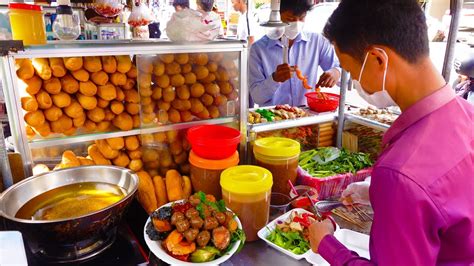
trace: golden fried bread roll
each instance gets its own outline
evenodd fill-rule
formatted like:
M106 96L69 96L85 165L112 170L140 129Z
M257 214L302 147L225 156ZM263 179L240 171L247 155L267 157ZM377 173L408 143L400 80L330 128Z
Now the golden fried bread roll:
M138 72L135 66L133 64L131 68L127 73L126 72L128 78L132 79L136 79L138 75Z
M163 62L159 61L158 61L156 62L155 62L153 70L153 74L156 76L160 76L164 74L165 72L165 64Z
M125 74L118 72L114 72L116 73L111 74L110 79L112 84L116 86L122 86L126 84L127 82L127 76ZM150 83L151 81L151 75L150 77Z
M104 100L110 101L115 99L117 97L116 90L115 86L111 83L110 82L105 85L101 86L98 87L98 90L97 95Z
M117 115L121 114L124 110L124 106L122 102L116 101L112 101L110 108L110 109L113 113Z
M93 96L86 96L79 93L76 95L79 102L82 107L87 110L91 110L97 107L97 98Z
M81 166L95 165L94 161L91 159L83 157L78 157L80 156L76 157L79 159Z
M103 70L107 73L111 74L116 72L117 70L117 62L114 56L103 56L101 57Z
M71 127L70 129L64 131L63 134L67 136L74 136L76 132L77 129L75 127Z
M93 144L88 147L88 153L89 155L96 165L111 165L111 162L103 156L98 147L96 144Z
M152 179L147 172L143 171L140 171L136 173L139 178L138 195L138 200L144 209L148 214L150 214L158 208L158 202L156 196Z
M155 82L159 87L164 88L169 87L171 82L169 76L165 74L158 76L155 78Z
M175 75L181 73L181 67L178 63L174 62L170 63L165 65L166 74L170 76Z
M76 71L82 68L83 66L83 58L81 57L66 57L62 59L66 68L71 71Z
M105 85L109 81L109 77L107 73L103 71L97 71L99 72L92 73L90 79L97 85Z
M82 107L80 103L75 100L71 100L71 101L70 105L66 106L64 109L65 114L72 118L78 118L84 115L84 112ZM77 125L76 127L78 127Z
M76 93L79 89L79 82L74 78L70 75L68 74L66 75L60 79L62 90L66 92L67 93L72 94Z
M97 131L101 132L105 132L109 131L109 130L111 126L111 122L109 121L102 121L98 123L97 124Z
M176 54L175 57L175 61L180 64L183 65L188 63L189 61L189 55L187 53L184 53L180 54Z
M133 120L131 116L128 113L124 112L115 117L113 121L113 124L118 128L124 131L130 130L133 129Z
M16 69L17 67L16 73L19 78L25 80L31 79L34 75L35 74L35 70L32 63L29 59L16 59Z
M97 130L97 124L94 122L87 119L86 120L84 124L84 127L87 133L88 132L93 132Z
M63 114L62 110L58 107L57 106L53 106L45 110L44 111L45 118L49 121L53 122L58 120Z
M80 93L81 93L86 96L94 96L97 92L97 86L91 81L88 81L84 82L80 82L79 89Z
M59 94L53 95L52 96L53 103L58 107L61 108L69 106L71 103L71 99L70 95L64 92L60 92Z
M115 56L115 57L117 61L117 70L118 72L126 74L132 67L132 63L131 59L129 55L123 55L121 56Z
M32 112L27 112L24 117L24 119L29 126L36 127L42 125L45 121L45 117L42 111L41 110L37 110Z
M34 138L36 134L32 127L28 125L26 125L25 128L26 134L28 139L30 140Z
M119 154L119 151L117 150L112 149L108 143L107 144L106 140L96 140L95 142L100 151L104 157L108 159L112 159L116 158Z
M71 73L76 80L84 82L88 81L90 76L88 71L87 73L87 71L83 69L78 69L80 70L72 71Z
M38 103L39 108L44 109L50 108L51 107L53 103L51 98L49 94L45 91L44 90L40 90L35 96Z
M63 60L62 58L50 58L49 61L50 67L52 71L53 76L60 78L61 77L65 76L67 73L67 71L64 65Z
M105 119L105 114L104 109L97 107L91 110L87 111L87 118L92 121L98 123Z
M114 165L121 167L127 167L130 162L130 160L126 153L122 152L120 152L119 156L118 156L112 161Z
M142 151L137 149L137 150L132 151L128 151L128 154L130 158L130 159L134 160L132 159L141 159L142 155Z
M47 137L48 136L52 133L51 130L50 124L47 122L44 123L34 128L38 134L39 134L43 137Z
M116 100L119 101L124 101L125 99L125 93L123 91L120 87L116 87L116 95L117 93Z
M62 157L61 164L63 168L76 167L80 166L81 164L79 160L75 154L71 150L67 150L63 153Z
M23 80L19 81L24 83L23 85L25 88L25 90L28 94L33 95L37 94L42 87L42 83L43 83L42 79L35 75L31 78L26 80Z
M197 98L202 96L205 92L205 88L202 84L198 83L196 83L191 86L191 96Z
M37 75L44 80L49 80L52 76L52 71L49 65L49 62L47 58L33 58L32 61L33 66Z
M79 116L75 118L73 118L73 123L74 127L78 128L83 126L86 120L86 116L84 112L81 112L83 113Z
M48 93L53 94L58 94L61 90L61 83L58 78L55 77L48 80L45 80L43 83L43 87Z
M132 151L136 150L140 147L140 143L137 137L138 136L129 136L125 137L125 148L130 151Z
M112 121L115 117L116 115L109 109L104 109L105 117L104 116L104 121Z
M128 90L133 89L136 83L135 79L132 79L128 78L125 84L126 85L124 85L121 87L125 90Z
M171 77L171 84L172 86L177 87L181 86L185 84L185 78L180 74L176 74Z
M84 69L88 71L89 72L94 73L99 71L102 70L102 63L100 57L96 56L89 56L83 58L84 62L83 65Z
M123 137L115 137L117 138L112 138L106 139L107 143L111 146L110 147L116 150L120 150L124 148L125 146L125 141Z
M125 101L131 103L139 103L140 101L140 97L138 93L138 91L134 90L126 90L125 92L124 90L125 97Z
M22 108L26 111L36 111L38 108L38 103L36 100L36 98L29 96L25 97L23 97L21 98L21 102Z
M107 108L109 106L110 102L111 101L107 101L100 98L98 98L97 101L97 106L101 108Z
M125 108L128 113L132 115L135 115L139 113L140 111L140 104L132 103L126 103Z
M50 122L52 132L59 133L63 133L66 131L67 131L73 127L73 124L72 119L67 116L63 114L57 121L54 121Z

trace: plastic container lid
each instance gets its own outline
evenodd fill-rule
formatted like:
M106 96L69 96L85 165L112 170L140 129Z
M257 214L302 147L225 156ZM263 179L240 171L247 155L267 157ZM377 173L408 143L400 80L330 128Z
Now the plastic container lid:
M227 169L222 172L220 182L222 188L227 191L231 193L240 194L251 195L263 193L270 191L273 184L273 180L272 173L268 170L264 168L256 166L246 165L236 166Z
M288 138L274 137L269 137L265 138L259 139L254 142L253 151L255 153L272 157L292 157L297 156L300 152L300 144L296 141Z
M38 5L34 5L22 3L9 3L9 9L19 9L33 11L42 11L42 7Z
M239 154L236 150L235 152L232 156L225 159L219 160L213 160L207 159L200 157L197 155L191 150L189 156L189 162L193 165L200 168L212 170L221 170L226 169L230 167L238 165L239 161Z

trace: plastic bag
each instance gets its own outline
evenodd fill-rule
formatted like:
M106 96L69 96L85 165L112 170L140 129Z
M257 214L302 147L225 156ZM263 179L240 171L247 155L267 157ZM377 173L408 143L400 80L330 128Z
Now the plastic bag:
M114 17L118 15L122 11L123 7L123 6L120 1L116 0L96 0L94 6L93 4L93 9L99 14L105 17Z
M134 6L128 20L128 24L132 26L133 27L145 26L151 23L154 19L153 15L151 11L147 6L141 4L138 6Z
M213 13L209 14L190 9L185 9L174 13L167 25L166 32L169 39L173 41L189 42L208 41L214 40L219 34L222 26L221 23L220 18L212 15Z

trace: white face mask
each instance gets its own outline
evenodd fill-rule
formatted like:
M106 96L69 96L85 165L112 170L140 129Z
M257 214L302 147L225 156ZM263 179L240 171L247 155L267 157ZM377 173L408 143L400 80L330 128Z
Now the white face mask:
M287 36L290 40L294 40L302 31L304 26L304 22L300 21L297 21L293 22L289 22L289 25L285 27L285 36Z
M283 27L270 27L272 28L267 28L265 29L267 37L273 40L278 40L282 37L285 32L285 28Z
M359 76L358 80L353 80L354 86L360 96L366 101L370 104L375 106L378 108L385 108L391 106L395 106L397 105L393 100L389 94L385 89L385 85L388 68L388 56L384 50L379 48L374 48L384 53L383 54L387 57L383 78L382 85L382 90L376 92L372 94L367 93L363 88L360 82L362 77L363 72L369 53L366 54Z

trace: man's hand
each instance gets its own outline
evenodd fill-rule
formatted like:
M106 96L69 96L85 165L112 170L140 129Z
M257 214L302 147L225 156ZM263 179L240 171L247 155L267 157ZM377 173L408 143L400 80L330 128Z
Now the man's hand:
M337 82L340 78L340 73L337 69L333 68L325 72L321 75L316 87L331 87L335 86Z
M282 65L278 65L276 70L272 75L274 81L279 82L284 82L290 79L292 75L290 66L287 64L280 64Z
M313 252L318 253L318 250L320 243L325 236L330 234L330 235L334 234L334 227L332 223L329 219L326 219L322 221L321 222L317 221L311 224L309 228L309 236L311 248Z

